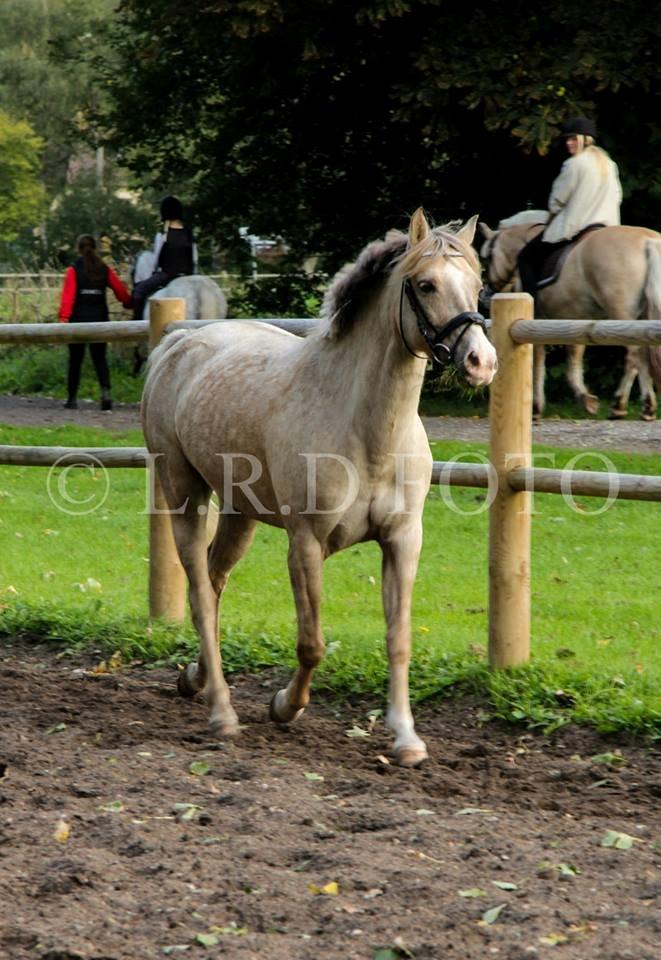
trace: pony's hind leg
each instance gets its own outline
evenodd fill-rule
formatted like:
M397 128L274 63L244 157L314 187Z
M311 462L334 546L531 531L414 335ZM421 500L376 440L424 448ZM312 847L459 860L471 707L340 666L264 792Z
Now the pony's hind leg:
M239 514L221 514L217 530L208 550L207 566L210 583L217 599L215 635L217 638L218 618L220 600L232 569L249 548L253 540L256 526L256 521ZM190 664L179 676L179 691L184 696L192 696L200 690L204 690L205 697L212 706L212 725L216 722L213 717L231 716L229 692L222 671L222 658L217 639L214 647L217 651L219 674L210 674L209 663L216 660L215 653L210 662L207 650L201 648L199 662Z
M271 701L270 718L278 723L291 722L300 716L309 701L311 680L315 669L323 657L325 648L320 623L320 603L323 560L321 546L313 534L307 533L291 536L288 558L289 572L296 606L298 631L297 642L297 653L299 665L287 687L277 692Z
M545 349L544 345L535 345L533 349L533 419L538 420L543 416L545 405L545 373L546 369L545 358Z
M638 374L640 362L640 348L634 346L630 346L626 348L625 367L624 373L614 395L613 402L608 415L610 419L623 419L627 414L630 395L633 384Z
M160 476L166 498L172 510L171 518L174 537L178 553L189 582L189 600L193 623L200 638L200 652L197 668L188 669L180 676L178 686L184 696L200 691L210 707L209 725L213 735L221 738L238 733L238 718L230 703L229 689L223 676L217 637L218 609L218 593L213 585L209 574L207 552L207 516L211 489L195 470L182 458L174 462L172 454L166 469L159 459Z
M584 365L583 360L586 348L584 344L567 345L567 381L576 399L583 407L588 414L593 416L598 413L599 405L598 397L588 392L584 377Z

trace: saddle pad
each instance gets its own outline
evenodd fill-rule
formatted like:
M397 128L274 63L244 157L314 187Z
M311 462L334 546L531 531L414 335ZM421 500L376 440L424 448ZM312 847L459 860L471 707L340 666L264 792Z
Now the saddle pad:
M537 282L537 289L544 288L556 282L559 276L566 258L572 249L588 234L595 230L603 228L606 224L592 224L582 230L569 241L551 252L547 258L542 263L539 274L541 279Z

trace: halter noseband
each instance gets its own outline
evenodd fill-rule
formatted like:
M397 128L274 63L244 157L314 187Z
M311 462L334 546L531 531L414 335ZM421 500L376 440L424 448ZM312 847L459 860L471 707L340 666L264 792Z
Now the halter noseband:
M406 340L403 327L403 304L405 294L414 313L419 332L425 341L434 360L442 368L451 362L455 362L455 353L458 345L470 326L477 325L486 333L486 323L484 317L478 312L463 312L451 319L439 329L435 328L431 323L422 305L416 296L410 279L405 279L402 284L400 300L400 312L399 321L401 338L407 350L411 355L420 359L428 359L419 355L412 350ZM462 329L452 347L448 347L443 341L457 329Z

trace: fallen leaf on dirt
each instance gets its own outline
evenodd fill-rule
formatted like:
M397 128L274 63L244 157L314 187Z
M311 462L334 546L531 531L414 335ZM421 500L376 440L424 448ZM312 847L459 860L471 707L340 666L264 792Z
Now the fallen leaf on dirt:
M562 933L552 933L552 934L538 938L540 943L546 946L553 947L568 942L569 938L568 936Z
M213 933L198 933L195 937L195 942L205 947L209 947L218 945L220 941L218 935Z
M372 899L378 896L383 896L384 890L380 888L371 888L363 894L363 899Z
M105 812L114 812L112 813L121 812L124 810L124 806L123 802L119 800L115 800L103 805L97 808Z
M161 952L165 955L170 955L178 953L182 953L190 949L190 944L176 944L174 945L166 946L161 949Z
M206 761L200 760L190 762L189 769L190 773L196 776L204 776L209 773L210 769L209 765Z
M636 838L625 833L612 830L608 830L606 834L601 841L601 846L609 848L613 848L621 850L629 850L637 842L643 842L640 838Z
M122 666L122 655L120 651L115 651L108 660L103 660L93 667L91 672L96 675L101 675L119 670Z
M486 891L478 887L475 887L457 891L460 897L469 898L476 898L483 897L487 895Z
M514 883L502 881L491 881L491 883L500 889L507 891L514 891L518 889L518 886Z
M351 738L364 738L370 736L370 732L364 729L357 725L354 725L352 728L346 731L346 735Z
M235 921L230 921L227 925L221 926L212 926L210 929L211 934L242 936L248 933L248 927L239 926Z
M62 843L66 842L69 838L70 832L70 828L68 823L64 819L60 819L57 823L53 836L56 841Z
M323 776L317 773L311 772L305 772L304 775L305 779L309 781L313 781L317 782L325 780Z
M484 912L481 919L480 924L491 925L497 921L502 911L507 905L506 903L502 903Z
M490 814L493 812L491 808L467 807L461 809L457 811L455 815L460 816L468 815L485 814Z
M427 808L420 808L416 810L416 815L421 816L428 816L435 815L435 811Z
M45 732L46 735L50 735L64 731L66 728L66 723L60 722L48 728Z
M185 821L190 821L196 818L196 817L202 809L200 806L192 803L175 803L171 809L178 815L180 820Z
M593 763L600 764L605 764L611 766L621 766L627 763L626 758L618 751L613 752L608 752L591 756L590 759Z
M336 881L332 881L321 887L320 887L312 883L308 884L308 890L314 895L319 895L336 896L339 892L339 886Z

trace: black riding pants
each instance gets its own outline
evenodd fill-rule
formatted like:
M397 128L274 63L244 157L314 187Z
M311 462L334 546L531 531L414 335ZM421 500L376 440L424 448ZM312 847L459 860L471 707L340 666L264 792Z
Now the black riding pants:
M555 243L546 242L542 239L543 233L534 238L520 251L517 262L520 281L522 290L530 294L534 297L542 266L547 257L554 251L565 245L566 241Z
M150 276L135 285L132 292L133 302L133 320L142 320L146 300L155 292L168 284L172 278L165 272L161 270L157 270Z
M102 390L109 392L111 387L109 370L106 356L108 344L104 343L72 343L68 345L69 354L68 375L68 393L69 399L75 399L77 395L86 346L89 346L93 364Z

